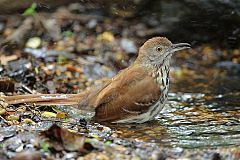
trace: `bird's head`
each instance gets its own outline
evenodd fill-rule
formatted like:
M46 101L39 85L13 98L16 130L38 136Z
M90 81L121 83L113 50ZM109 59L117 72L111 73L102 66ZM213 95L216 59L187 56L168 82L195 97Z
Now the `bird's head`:
M139 61L156 66L156 65L160 65L164 63L164 61L169 60L174 52L185 49L190 48L190 44L186 43L184 43L172 44L167 38L163 37L155 37L148 40L141 46L139 50L138 61Z

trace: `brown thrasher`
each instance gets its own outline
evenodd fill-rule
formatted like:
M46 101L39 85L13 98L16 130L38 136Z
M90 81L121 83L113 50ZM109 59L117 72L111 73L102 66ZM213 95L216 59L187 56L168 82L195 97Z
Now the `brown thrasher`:
M99 122L133 123L142 123L153 119L162 109L166 103L169 86L169 74L170 60L173 53L190 47L189 43L184 43L172 44L167 38L161 37L155 37L145 42L139 50L139 53L137 58L133 64L127 68L121 71L111 79L110 79L100 86L91 88L78 94L45 94L27 95L9 96L4 98L8 104L29 103L33 103L37 105L77 105L79 109L95 109L95 114L94 119Z

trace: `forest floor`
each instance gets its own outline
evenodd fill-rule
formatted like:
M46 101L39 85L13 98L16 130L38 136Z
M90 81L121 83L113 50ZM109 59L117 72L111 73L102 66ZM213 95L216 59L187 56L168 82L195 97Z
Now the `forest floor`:
M171 87L168 105L155 121L143 124L122 125L118 124L97 124L88 120L93 115L65 106L39 106L22 104L18 105L9 105L0 99L0 159L44 159L156 159L240 159L240 87L239 83L240 77L240 49L228 50L214 47L209 44L202 44L187 51L183 51L174 55L171 74ZM25 11L23 15L0 16L0 39L1 43L0 60L0 92L2 97L10 95L45 93L78 93L89 87L100 84L107 78L114 76L118 71L127 67L133 62L137 55L138 49L148 38L158 35L157 30L147 25L141 18L130 20L120 17L106 17L88 13L82 5L81 12L73 4L48 13L42 12L35 12L33 8Z

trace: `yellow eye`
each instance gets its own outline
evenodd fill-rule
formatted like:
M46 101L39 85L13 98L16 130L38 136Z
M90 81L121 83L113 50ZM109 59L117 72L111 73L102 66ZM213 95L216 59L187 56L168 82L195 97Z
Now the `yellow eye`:
M160 46L156 47L156 51L161 52L162 51L162 47L158 47Z

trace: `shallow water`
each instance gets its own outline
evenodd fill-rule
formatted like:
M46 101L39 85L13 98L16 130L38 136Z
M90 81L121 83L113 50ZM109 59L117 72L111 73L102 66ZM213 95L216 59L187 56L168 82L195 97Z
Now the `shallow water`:
M169 102L157 118L157 120L149 123L142 124L110 126L115 128L120 137L133 139L142 141L155 142L161 146L191 148L201 148L227 146L240 146L240 92L238 92L239 85L236 81L240 82L240 77L227 81L230 77L226 76L228 79L216 77L216 82L212 81L208 83L204 83L205 87L200 88L202 84L198 83L193 84L194 78L191 82L186 81L183 89L179 87L180 80L175 83L172 90L180 90L182 91L187 90L191 92L193 90L197 91L202 89L202 93L169 93ZM207 81L213 77L203 75L204 82L209 82ZM221 84L222 90L218 88L215 89L213 86L217 86L217 84Z

